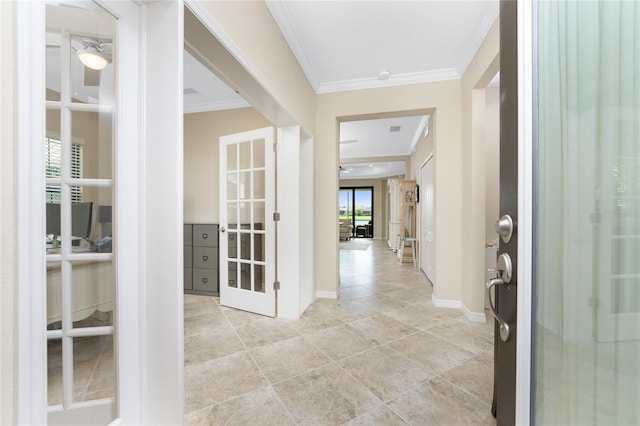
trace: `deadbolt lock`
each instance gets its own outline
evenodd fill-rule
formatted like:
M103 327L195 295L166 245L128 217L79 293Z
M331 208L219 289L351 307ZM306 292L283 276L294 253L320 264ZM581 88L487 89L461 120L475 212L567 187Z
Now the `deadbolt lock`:
M509 242L513 234L514 227L514 223L510 215L506 214L508 215L503 215L500 219L496 221L495 226L495 231L501 236L502 240L505 244Z

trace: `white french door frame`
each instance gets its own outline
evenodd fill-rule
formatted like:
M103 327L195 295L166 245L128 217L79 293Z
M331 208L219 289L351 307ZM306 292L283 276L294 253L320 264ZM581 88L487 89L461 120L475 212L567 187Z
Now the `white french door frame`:
M119 124L114 133L117 143L114 154L115 169L114 214L117 218L114 233L121 238L114 241L114 261L117 266L116 313L113 320L118 326L113 346L117 355L116 422L132 424L181 423L183 418L182 258L180 254L182 243L182 89L183 1L146 3L131 1L100 1L101 5L118 17L119 60L116 73L120 78L116 90L118 102L116 120ZM17 424L47 424L46 286L44 241L45 227L45 181L42 141L45 135L45 4L39 1L16 3L17 83L17 140L16 144L17 218L17 407Z
M533 303L532 290L533 258L533 193L534 175L533 170L534 162L533 139L535 112L533 90L533 83L536 73L536 64L534 60L534 12L535 2L518 2L517 8L518 90L518 232L517 320L518 328L516 348L516 408L515 425L529 425L531 418L531 404L533 396L531 389L532 379L532 354Z
M425 273L435 287L435 271L432 270L432 275L430 278L428 275L423 264L423 255L426 254L426 243L423 239L422 232L424 226L423 222L424 213L423 209L426 209L427 194L425 182L422 181L423 174L423 169L427 166L430 161L434 162L431 166L433 167L432 186L431 190L433 194L431 217L433 228L435 231L435 208L432 207L435 206L435 156L433 152L427 155L425 160L421 165L419 171L421 191L420 198L421 199L420 206L421 211L419 217L420 217L419 226L420 231L419 250L420 255L419 258L420 269ZM435 263L435 258L436 254L432 246L431 248L433 255L431 269ZM435 245L435 240L431 243Z

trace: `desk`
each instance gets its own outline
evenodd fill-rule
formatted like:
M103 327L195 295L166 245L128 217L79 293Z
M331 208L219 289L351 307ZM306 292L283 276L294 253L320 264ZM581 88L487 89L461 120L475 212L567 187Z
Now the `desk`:
M417 239L408 237L399 237L399 242L400 242L398 250L398 258L401 263L411 261L413 262L414 267L418 267L417 266L416 243ZM408 246L404 242L410 242L411 252L411 256L407 255L406 250Z
M84 319L91 315L97 310L103 312L108 312L114 310L115 291L114 266L112 261L102 261L89 260L85 261L73 261L71 282L72 292L72 321L78 321ZM61 263L57 261L47 261L47 324L62 320L62 278Z

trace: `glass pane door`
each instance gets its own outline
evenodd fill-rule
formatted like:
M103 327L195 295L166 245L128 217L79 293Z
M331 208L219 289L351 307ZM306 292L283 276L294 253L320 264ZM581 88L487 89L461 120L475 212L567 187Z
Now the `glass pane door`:
M537 144L537 217L534 225L536 242L534 287L534 424L574 424L587 425L640 424L640 37L640 5L636 2L553 2L539 1L537 7Z
M355 188L341 187L339 193L339 218L341 222L350 220L353 227L351 236L372 238L374 226L373 207L373 187L363 187Z
M49 422L70 422L75 413L92 414L92 422L107 424L116 417L116 364L113 353L115 328L114 319L116 286L113 254L112 211L114 196L113 157L114 135L115 75L114 71L117 19L94 3L84 2L68 5L46 4L46 133L42 142L45 153L46 197L46 226L45 245L47 264L46 287L47 304L48 390Z
M273 138L273 128L266 128L240 134L225 136L220 139L220 172L221 178L220 193L221 197L220 210L220 288L221 304L271 316L275 316L274 265L275 248L273 219L269 216L274 210L275 188Z

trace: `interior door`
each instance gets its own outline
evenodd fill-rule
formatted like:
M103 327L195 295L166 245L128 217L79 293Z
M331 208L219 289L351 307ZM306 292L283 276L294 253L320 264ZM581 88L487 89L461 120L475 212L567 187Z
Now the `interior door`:
M112 233L112 218L124 194L114 191L125 168L113 153L117 151L128 152L121 145L123 139L137 134L134 128L124 126L117 116L124 100L116 88L127 84L120 71L138 69L119 54L119 43L135 45L136 39L124 34L139 15L137 9L128 4L99 5L77 2L62 5L47 4L45 8L46 24L46 132L43 139L33 143L43 143L45 154L44 170L46 190L46 244L43 248L46 254L47 421L51 424L76 424L85 422L90 418L93 424L109 424L120 415L118 368L122 368L123 349L116 344L122 323L115 318L126 318L115 298L126 278L123 269L116 268L120 254L129 253L121 244L118 222ZM100 50L103 63L90 62L81 56L85 52Z
M422 188L421 199L421 238L420 243L421 263L421 268L431 282L434 283L435 278L434 263L434 212L435 208L434 203L434 178L435 174L433 157L430 157L421 169L420 179Z
M517 250L518 236L516 224L518 220L518 103L517 64L517 2L510 0L501 0L500 5L500 169L500 192L501 238L499 246L499 257L496 278L487 283L488 292L495 292L492 299L495 322L494 379L494 393L492 411L497 420L497 425L510 425L515 423L516 390L516 340L517 326L516 322L517 304Z
M274 127L269 127L246 132L220 137L220 233L219 237L220 261L220 304L227 306L269 316L276 316L276 293L274 288L276 280L275 261L275 224L272 216L275 211L275 174Z

